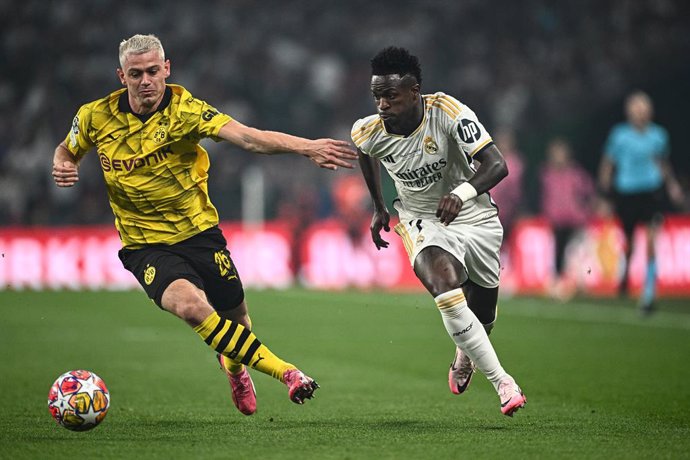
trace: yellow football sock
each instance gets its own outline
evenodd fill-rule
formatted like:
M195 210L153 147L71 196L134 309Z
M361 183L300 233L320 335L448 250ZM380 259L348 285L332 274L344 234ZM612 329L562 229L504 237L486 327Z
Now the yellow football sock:
M242 372L244 368L243 364L239 362L229 358L221 354L221 362L223 367L230 373L236 375ZM252 324L251 319L247 316L250 330L252 328Z
M282 360L272 353L266 346L262 344L250 330L236 322L221 318L215 311L194 329L209 346L224 356L242 364L247 365L261 372L271 376L283 382L283 375L287 369L295 369L295 366Z

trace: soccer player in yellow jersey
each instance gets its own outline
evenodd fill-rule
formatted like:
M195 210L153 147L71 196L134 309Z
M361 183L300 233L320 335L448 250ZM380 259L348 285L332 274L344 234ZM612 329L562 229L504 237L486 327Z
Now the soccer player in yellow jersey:
M133 273L148 295L160 307L187 322L217 354L231 384L233 401L242 414L251 415L257 410L254 386L245 365L272 376L288 386L290 399L299 405L312 396L318 385L293 365L278 358L252 332L242 284L226 247L227 243L218 226L218 213L210 201L207 188L209 155L198 143L203 138L228 141L251 152L270 154L285 152L302 154L323 168L353 167L349 161L358 158L347 142L329 139L310 140L281 133L258 130L242 124L203 101L195 98L184 87L165 84L170 74L170 61L166 60L161 42L154 35L136 35L120 43L118 77L125 88L80 107L65 140L56 147L53 163L53 177L59 187L71 187L78 182L78 164L86 153L95 147L100 160L117 229L124 246L118 254L125 267Z
M499 253L503 231L488 191L508 174L503 157L473 111L454 98L444 93L421 95L421 69L417 58L403 48L389 47L378 53L372 60L371 90L377 107L377 114L358 120L352 128L352 138L359 151L359 162L373 201L375 210L371 226L372 239L378 250L389 245L380 235L381 230L389 231L390 216L381 192L379 165L383 165L395 183L398 198L393 202L401 220L394 230L402 239L417 277L434 298L448 333L457 347L448 375L450 391L459 395L467 389L476 366L493 384L499 396L502 414L510 416L525 404L526 398L513 378L502 367L488 337L496 319L499 273ZM475 170L474 159L481 164Z

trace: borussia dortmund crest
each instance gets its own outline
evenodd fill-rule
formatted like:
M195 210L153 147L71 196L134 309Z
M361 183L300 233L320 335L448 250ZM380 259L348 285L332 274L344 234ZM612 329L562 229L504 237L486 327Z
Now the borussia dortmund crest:
M156 271L155 267L148 265L144 272L144 280L146 284L146 285L150 285L153 281L155 277Z
M431 136L427 136L424 140L424 151L428 154L436 154L438 151L438 146Z
M153 137L155 142L157 143L161 143L165 141L167 134L165 127L161 126L159 126L157 130L154 133Z

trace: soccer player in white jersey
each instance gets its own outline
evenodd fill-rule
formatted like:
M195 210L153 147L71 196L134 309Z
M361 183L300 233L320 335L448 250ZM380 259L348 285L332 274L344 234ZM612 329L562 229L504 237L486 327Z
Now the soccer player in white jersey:
M379 52L372 60L371 90L377 106L377 114L358 120L352 128L352 138L358 149L360 166L375 206L370 233L378 250L389 245L380 235L381 230L389 231L390 215L382 196L379 167L380 161L394 181L399 196L393 203L401 219L394 231L401 237L416 275L435 300L447 331L456 346L455 355L449 371L449 387L454 394L461 394L467 389L475 368L482 372L491 382L499 395L502 413L509 416L526 404L526 398L514 379L503 369L488 337L495 322L499 280L499 252L503 232L496 207L487 192L508 174L505 160L473 111L454 98L443 93L421 95L421 69L417 58L403 48L389 47ZM476 170L473 161L480 163Z

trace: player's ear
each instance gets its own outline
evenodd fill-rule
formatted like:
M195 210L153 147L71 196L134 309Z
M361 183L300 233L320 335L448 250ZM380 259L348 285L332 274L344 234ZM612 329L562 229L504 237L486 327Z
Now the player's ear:
M167 59L164 64L165 76L167 79L170 75L170 61L171 60Z
M419 83L415 83L415 84L411 86L411 90L415 96L419 95L421 91L421 87Z
M121 68L117 68L116 71L118 77L121 83L121 84L126 85L125 76L124 72Z

